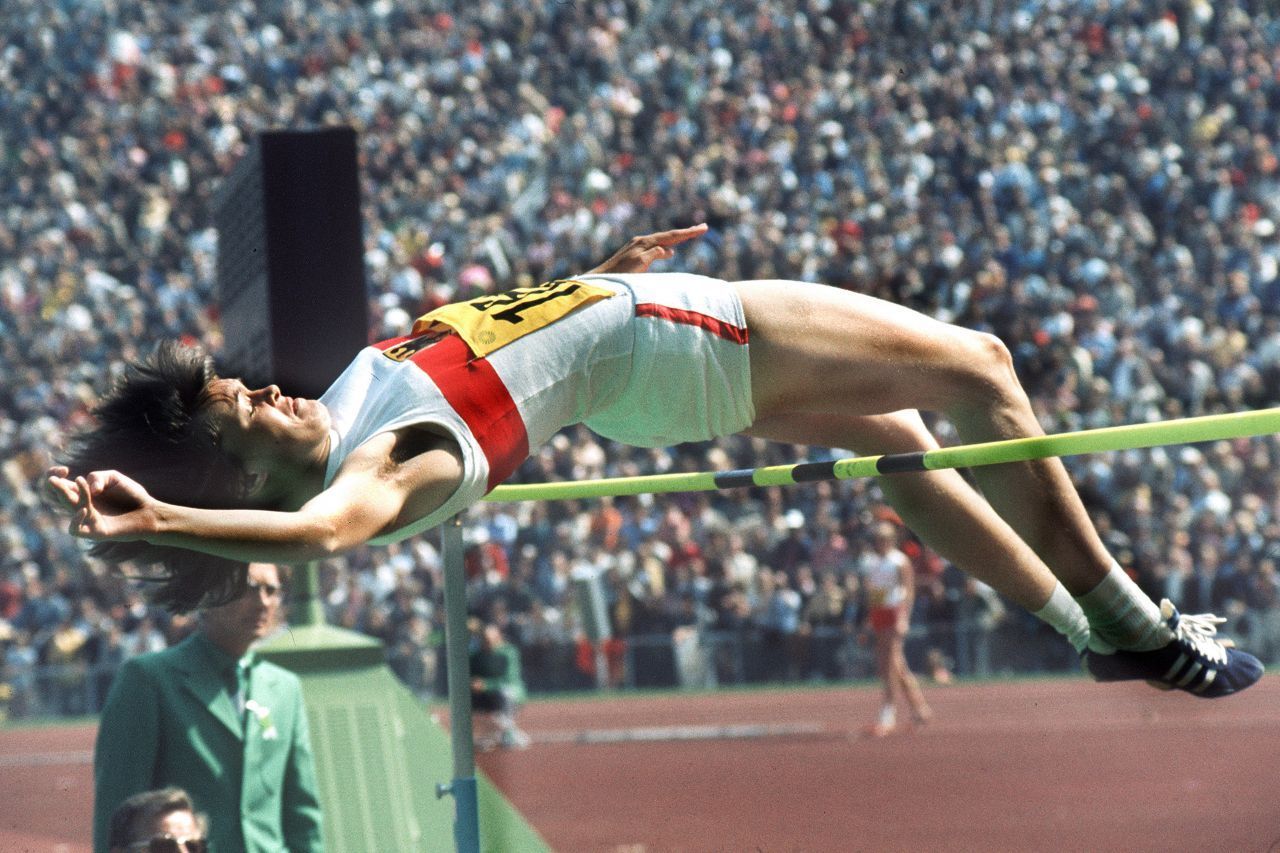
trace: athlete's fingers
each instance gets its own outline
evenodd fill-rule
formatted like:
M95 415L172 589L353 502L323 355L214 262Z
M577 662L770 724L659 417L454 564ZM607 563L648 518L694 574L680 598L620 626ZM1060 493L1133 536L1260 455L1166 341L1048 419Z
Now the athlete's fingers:
M118 474L116 471L93 471L88 474L87 479L90 486L94 494L102 494L111 486L117 482Z
M702 235L709 227L704 223L680 229L674 229L634 238L634 242L641 248L639 260L645 270L655 261L672 259L675 255L675 251L672 247Z
M77 507L83 510L91 511L92 507L91 490L89 482L87 478L83 476L78 476L75 480L78 492L78 496Z
M62 509L67 510L74 508L78 499L76 487L74 483L62 476L49 476L44 483L44 494Z
M697 225L632 237L621 249L603 263L589 271L593 273L626 273L645 272L654 261L674 258L674 251L671 247L695 238L705 233L709 228L704 222Z
M89 525L89 519L92 512L92 504L88 482L83 476L75 478L75 484L78 491L74 514L69 525L69 532L73 535L79 537L85 536Z
M675 245L695 238L706 232L709 226L704 222L697 225L655 233L647 237L663 246Z

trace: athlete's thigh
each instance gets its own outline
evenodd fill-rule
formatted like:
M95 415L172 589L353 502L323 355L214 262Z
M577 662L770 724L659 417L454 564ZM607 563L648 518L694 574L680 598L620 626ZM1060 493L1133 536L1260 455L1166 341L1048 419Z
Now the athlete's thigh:
M975 362L980 354L977 333L940 322L913 310L869 296L822 285L773 280L736 282L750 333L752 388L758 419L789 411L832 412L866 415L906 409L944 410L957 391L957 383L971 384L976 377Z
M818 411L786 410L757 418L746 434L775 441L851 450L862 455L915 452L935 449L939 445L916 410L906 410L877 415L856 415Z

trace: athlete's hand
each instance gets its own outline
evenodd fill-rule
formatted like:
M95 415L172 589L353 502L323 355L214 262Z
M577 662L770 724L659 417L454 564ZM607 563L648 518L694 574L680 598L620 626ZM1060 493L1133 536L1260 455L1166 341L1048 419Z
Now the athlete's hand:
M654 261L669 259L676 253L672 247L705 234L708 229L707 224L703 223L690 227L670 230L631 238L624 246L608 259L587 273L636 273L645 272Z
M96 471L71 480L65 467L50 468L45 491L63 508L72 512L68 530L73 536L97 540L139 540L156 528L156 502L139 483L116 471Z
M56 510L63 512L70 512L74 510L78 495L73 482L67 479L69 475L69 469L64 466L54 466L47 469L45 478L41 484L41 492L43 499Z

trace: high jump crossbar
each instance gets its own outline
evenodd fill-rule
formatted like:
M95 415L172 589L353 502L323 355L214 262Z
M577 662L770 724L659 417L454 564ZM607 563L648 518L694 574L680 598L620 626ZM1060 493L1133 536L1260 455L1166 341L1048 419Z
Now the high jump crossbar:
M621 477L583 481L501 485L483 499L490 502L517 502L718 490L756 486L787 486L803 483L873 477L890 474L973 467L1048 458L1265 435L1280 432L1280 407L1243 412L1210 415L964 445L921 451L715 472L702 472Z

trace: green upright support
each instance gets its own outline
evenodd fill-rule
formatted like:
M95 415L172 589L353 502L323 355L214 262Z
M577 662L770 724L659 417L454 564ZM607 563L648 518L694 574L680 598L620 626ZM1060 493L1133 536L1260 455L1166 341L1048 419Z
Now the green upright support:
M301 679L312 734L327 853L365 853L379 851L450 853L459 848L454 838L455 808L438 798L434 781L449 777L454 768L448 735L430 714L424 702L401 684L386 664L383 644L368 636L326 624L318 594L318 571L312 566L295 576L291 626L260 647L260 655L295 672ZM487 779L471 777L470 792L484 826L477 849L488 851L544 851L550 848ZM468 796L466 785L456 790Z

